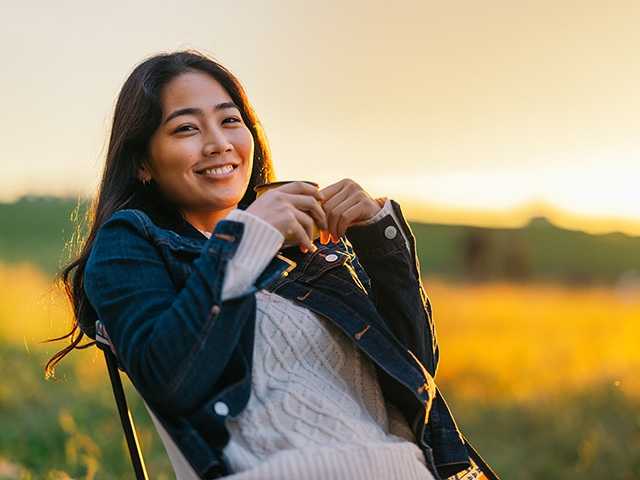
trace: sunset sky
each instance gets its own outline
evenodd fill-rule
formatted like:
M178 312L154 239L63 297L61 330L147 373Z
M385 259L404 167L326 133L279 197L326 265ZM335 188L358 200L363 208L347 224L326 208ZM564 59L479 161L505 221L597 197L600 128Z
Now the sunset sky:
M136 63L155 53L191 47L210 54L233 70L244 84L269 137L279 179L312 179L324 185L350 176L375 196L388 196L399 201L416 220L515 226L531 215L545 214L561 225L593 231L622 230L640 235L640 121L640 1L535 1L433 2L424 0L299 2L285 1L86 2L68 1L2 5L0 15L1 88L2 92L0 200L7 201L27 193L92 195L100 175L112 111L119 88Z

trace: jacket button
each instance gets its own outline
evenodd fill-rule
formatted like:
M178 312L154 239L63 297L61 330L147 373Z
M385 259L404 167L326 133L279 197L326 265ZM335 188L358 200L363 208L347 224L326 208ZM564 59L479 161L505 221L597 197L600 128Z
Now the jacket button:
M220 306L217 305L213 305L210 310L210 314L213 316L215 316L219 314L220 312Z
M229 409L227 405L223 402L219 401L214 404L214 410L217 415L222 416L227 416L229 413Z
M338 258L338 256L334 254L330 254L325 257L325 259L326 261L331 262L336 261Z
M384 234L387 239L393 239L395 238L397 234L397 230L396 227L389 225L391 226L387 226L384 231Z

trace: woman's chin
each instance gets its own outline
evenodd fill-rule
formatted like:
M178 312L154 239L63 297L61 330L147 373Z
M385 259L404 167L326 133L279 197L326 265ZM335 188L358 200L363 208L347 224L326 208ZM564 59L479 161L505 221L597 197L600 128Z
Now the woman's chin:
M228 197L217 197L206 202L206 207L208 211L214 212L230 210L237 208L237 206L242 197L242 196L233 195Z

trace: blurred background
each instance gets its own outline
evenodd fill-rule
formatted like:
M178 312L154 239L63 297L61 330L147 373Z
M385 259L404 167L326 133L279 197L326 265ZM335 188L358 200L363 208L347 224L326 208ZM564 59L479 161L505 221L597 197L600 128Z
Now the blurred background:
M640 478L640 201L640 138L638 131L640 68L640 3L632 1L534 1L436 2L429 1L271 2L111 2L102 4L72 1L0 5L3 111L0 121L0 369L0 479L132 478L132 473L102 359L93 348L75 352L62 363L54 380L45 380L42 365L60 346L41 341L69 330L69 309L54 277L73 252L71 240L99 181L115 98L123 81L137 63L155 53L192 47L211 55L230 68L244 84L270 139L278 178L314 180L324 186L349 176L375 196L389 196L401 204L417 239L423 279L434 306L442 357L437 379L463 431L504 479ZM173 478L168 459L135 392L128 391L152 479Z

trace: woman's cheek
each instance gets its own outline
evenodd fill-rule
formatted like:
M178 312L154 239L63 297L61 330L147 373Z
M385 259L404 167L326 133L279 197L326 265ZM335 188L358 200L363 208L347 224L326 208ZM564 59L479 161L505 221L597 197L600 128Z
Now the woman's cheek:
M254 144L253 137L250 132L248 128L246 128L244 138L242 144L243 149L242 154L245 159L249 161L253 158Z
M183 144L176 147L171 150L171 163L170 168L175 172L183 171L187 172L191 171L191 169L200 159L197 146L193 145L187 145Z

